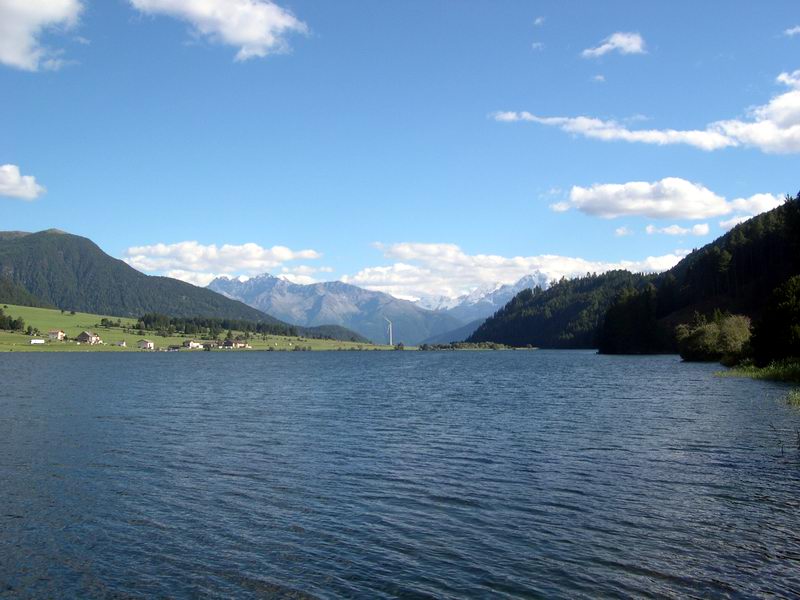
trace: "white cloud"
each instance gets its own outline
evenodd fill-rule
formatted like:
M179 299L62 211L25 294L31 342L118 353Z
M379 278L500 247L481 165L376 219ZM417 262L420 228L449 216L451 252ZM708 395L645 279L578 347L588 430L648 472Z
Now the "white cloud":
M592 77L592 81L598 83L603 83L606 81L605 76L601 74L598 74Z
M788 29L784 30L784 35L791 37L796 35L800 35L800 25L789 28L788 28Z
M698 130L681 131L669 129L665 130L652 129L646 130L632 130L617 121L608 121L584 116L576 117L540 117L528 112L501 111L490 115L498 122L517 122L524 121L558 127L566 132L604 141L618 141L636 142L660 145L687 144L706 150L711 150L736 145L735 141L718 132Z
M434 296L444 296L455 298L471 291L478 287L498 283L514 283L524 276L536 271L542 272L550 279L583 275L589 272L603 272L613 269L626 269L638 272L649 272L662 271L674 266L683 256L676 253L633 261L624 260L617 262L592 261L580 258L550 255L506 257L494 255L467 255L458 245L442 243L399 243L390 245L376 244L386 258L394 261L392 265L366 268L351 276L342 277L342 281L409 299Z
M570 191L568 201L551 204L551 209L557 212L564 212L572 208L589 215L608 219L626 216L638 216L661 219L702 219L736 213L745 213L751 216L765 212L782 204L783 200L780 196L761 192L747 198L739 198L729 201L700 184L671 176L655 182L636 181L619 184L595 184L589 187L573 186Z
M703 186L680 178L669 177L652 183L639 181L616 184L595 184L589 187L573 186L570 192L568 205L586 214L604 218L614 218L622 216L644 216L652 218L675 219L699 219L727 214L732 210L724 198L715 194Z
M540 42L535 42L531 44L531 48L534 50L543 50L544 48L544 43Z
M744 215L740 216L737 216L727 220L720 221L719 225L723 230L727 231L731 229L737 225L742 223L752 218L752 215Z
M602 41L601 44L596 47L583 50L581 54L584 58L596 58L617 50L620 54L641 54L646 53L644 40L639 33L627 32L616 32Z
M709 224L697 224L689 228L685 228L678 225L673 225L661 228L658 228L652 225L648 225L646 228L646 233L650 235L655 234L662 234L674 236L683 236L687 235L702 236L708 235L710 231Z
M59 58L60 50L49 50L41 45L40 37L45 30L59 27L68 28L76 24L83 7L80 0L0 0L0 63L23 70L36 71L42 68L55 70L66 62Z
M136 9L148 14L160 14L177 18L190 23L197 33L214 41L238 47L236 61L243 61L255 57L263 57L288 50L287 35L293 33L308 34L308 26L286 10L268 0L129 0Z
M774 97L765 105L757 106L749 110L747 119L733 119L716 121L707 125L705 129L689 130L663 129L652 129L634 130L614 120L604 120L585 116L573 117L541 117L526 111L499 111L490 115L496 120L502 122L517 122L524 121L557 127L568 133L605 141L625 141L659 145L684 144L708 151L729 147L744 146L757 148L766 153L800 153L800 69L791 73L787 72L781 73L775 80L793 89Z
M44 194L47 190L43 186L37 183L34 176L22 175L18 166L10 164L0 165L0 196L4 196L26 200L33 200L38 198Z
M546 19L544 16L538 16L534 21L534 26L542 26L544 23Z
M633 231L629 228L626 226L621 226L623 227L616 228L613 234L617 237L621 237L633 235Z
M762 193L753 195L748 198L739 198L732 201L731 205L734 211L738 212L742 212L752 216L760 214L776 208L785 202L782 197L772 194Z
M221 275L254 275L263 273L282 266L286 262L321 258L321 254L313 250L294 251L284 246L276 246L266 248L254 243L235 245L226 244L221 246L200 244L194 240L171 244L158 244L127 248L123 260L136 269L148 273L163 274L197 284L209 283L214 277Z

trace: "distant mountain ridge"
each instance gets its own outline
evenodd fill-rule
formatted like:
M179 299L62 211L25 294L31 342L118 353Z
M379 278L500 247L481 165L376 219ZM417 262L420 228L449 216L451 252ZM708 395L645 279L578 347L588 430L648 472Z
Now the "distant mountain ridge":
M409 344L416 344L431 336L458 328L464 323L449 314L424 309L407 300L402 300L381 292L372 291L339 281L310 284L298 284L267 274L242 281L234 278L220 277L211 282L208 288L229 298L239 300L251 306L284 320L306 326L311 326L324 323L340 325L357 332L377 343L387 343L387 318L393 322L394 341Z
M457 303L446 309L446 313L466 323L470 323L479 319L485 319L491 316L498 310L504 306L517 294L523 290L539 287L544 290L549 286L549 277L540 271L536 271L523 277L512 284L497 284L476 289L472 292L457 299Z

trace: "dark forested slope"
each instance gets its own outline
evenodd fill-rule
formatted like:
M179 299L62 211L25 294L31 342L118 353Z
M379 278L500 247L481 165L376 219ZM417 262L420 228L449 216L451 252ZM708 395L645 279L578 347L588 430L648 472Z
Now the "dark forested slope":
M634 274L626 271L618 270L598 275L590 275L570 280L562 280L543 292L540 288L523 290L493 316L488 319L468 338L469 342L495 342L513 346L532 346L550 348L594 348L596 332L606 310L623 290L642 288L653 277Z
M671 351L675 349L674 330L676 325L690 321L694 313L710 314L716 310L735 312L758 318L773 289L800 272L800 197L787 199L782 206L746 221L713 242L693 252L664 274L647 276L618 271L561 282L546 291L522 292L480 327L468 341L490 341L518 346L530 345L555 348L599 347L603 353L641 353Z
M229 299L212 291L194 286L171 278L148 276L137 271L122 261L110 257L88 239L54 230L30 234L0 235L0 277L12 282L17 289L21 288L44 304L55 306L63 309L118 316L139 316L148 312L156 312L176 316L214 316L281 323L271 317L240 302Z

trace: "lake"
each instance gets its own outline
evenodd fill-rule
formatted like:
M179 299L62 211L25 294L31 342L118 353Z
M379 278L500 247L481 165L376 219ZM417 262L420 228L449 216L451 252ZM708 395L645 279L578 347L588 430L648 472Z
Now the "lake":
M800 411L782 402L787 387L774 383L714 377L719 365L681 363L677 356L612 357L581 351L523 351L515 352L406 352L93 354L4 354L0 363L0 596L85 598L188 597L302 598L627 597L797 597L800 593Z

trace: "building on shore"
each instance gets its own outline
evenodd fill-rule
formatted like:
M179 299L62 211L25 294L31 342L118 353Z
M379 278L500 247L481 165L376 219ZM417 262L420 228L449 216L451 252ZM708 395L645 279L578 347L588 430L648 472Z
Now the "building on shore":
M154 350L155 348L155 344L151 341L146 339L142 339L137 342L137 346L139 349L146 350Z
M42 339L35 338L30 340L30 345L41 345L45 344L45 340L43 339Z
M203 349L204 345L201 341L193 340L185 340L182 344L184 348L191 349Z
M63 330L57 329L53 329L48 332L48 337L50 341L62 341L66 338L66 334Z
M102 343L100 336L94 333L88 331L84 331L76 337L76 341L80 343L92 345L96 345Z

